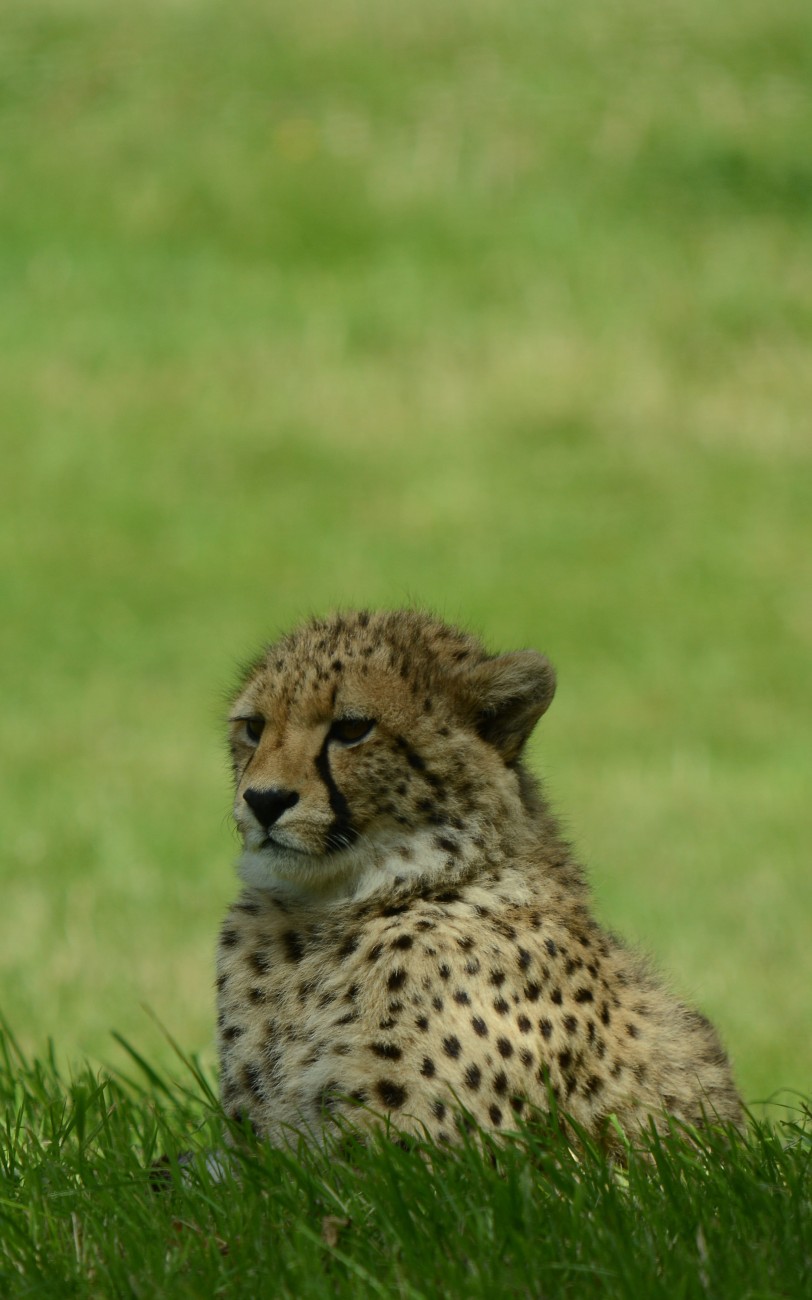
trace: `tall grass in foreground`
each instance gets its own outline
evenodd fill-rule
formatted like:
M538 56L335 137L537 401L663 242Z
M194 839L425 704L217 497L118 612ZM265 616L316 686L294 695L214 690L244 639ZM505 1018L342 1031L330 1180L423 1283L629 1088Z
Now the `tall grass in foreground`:
M3 1037L0 1091L3 1110L0 1287L3 1296L335 1296L474 1297L513 1296L760 1297L808 1295L812 1215L809 1188L812 1142L802 1124L756 1125L745 1140L711 1135L694 1147L677 1138L649 1140L647 1156L631 1153L623 1169L590 1148L578 1153L554 1131L521 1132L503 1145L473 1143L425 1158L390 1141L329 1151L277 1151L248 1140L238 1147L231 1170L215 1180L204 1155L222 1144L221 1120L207 1077L192 1062L185 1083L167 1078L136 1056L144 1083L86 1072L65 1080L53 1059L28 1062L9 1035ZM185 1174L156 1191L153 1161L194 1150Z

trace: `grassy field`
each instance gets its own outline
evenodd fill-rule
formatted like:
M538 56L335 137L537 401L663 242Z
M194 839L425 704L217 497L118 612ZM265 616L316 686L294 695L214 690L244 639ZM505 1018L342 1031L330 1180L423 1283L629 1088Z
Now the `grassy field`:
M213 935L234 886L221 715L236 663L301 615L343 604L425 603L481 632L494 648L538 645L559 667L559 694L532 755L592 872L603 919L648 949L721 1026L748 1101L812 1086L810 801L812 192L812 10L806 0L675 0L549 7L529 0L395 3L215 0L5 0L0 36L0 521L2 618L0 991L5 1012L27 1049L122 1063L113 1029L160 1063L167 1051L145 1004L187 1049L211 1060Z
M455 1152L384 1142L365 1148L337 1143L325 1152L279 1151L243 1139L227 1169L214 1181L205 1158L206 1147L222 1138L205 1077L185 1070L180 1084L152 1071L144 1087L84 1073L68 1084L49 1063L30 1065L0 1037L0 1103L7 1118L0 1148L0 1285L4 1297L210 1297L402 1297L406 1300L543 1296L547 1300L688 1300L707 1296L749 1300L809 1297L811 1135L796 1124L779 1133L763 1125L732 1146L717 1136L692 1148L679 1140L652 1140L648 1159L631 1152L622 1166L610 1164L597 1150L578 1153L550 1126L526 1128L503 1146L467 1144ZM190 1148L197 1149L182 1178L149 1172L152 1162Z

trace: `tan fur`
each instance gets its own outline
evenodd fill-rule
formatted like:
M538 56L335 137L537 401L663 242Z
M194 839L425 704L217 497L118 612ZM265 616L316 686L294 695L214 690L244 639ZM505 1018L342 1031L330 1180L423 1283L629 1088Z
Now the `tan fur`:
M741 1108L725 1053L709 1021L674 998L641 960L593 920L586 883L520 754L527 737L552 697L555 677L546 658L531 651L491 657L475 639L417 611L345 614L310 623L266 650L249 671L232 709L231 740L236 784L235 817L245 845L239 868L247 885L222 927L218 957L219 1041L223 1106L276 1144L303 1130L318 1141L329 1118L339 1112L363 1126L386 1114L397 1128L452 1142L460 1106L486 1127L503 1130L534 1106L548 1110L550 1095L587 1130L598 1135L613 1113L628 1133L671 1115L692 1124L741 1121ZM297 799L265 828L248 803L271 789Z

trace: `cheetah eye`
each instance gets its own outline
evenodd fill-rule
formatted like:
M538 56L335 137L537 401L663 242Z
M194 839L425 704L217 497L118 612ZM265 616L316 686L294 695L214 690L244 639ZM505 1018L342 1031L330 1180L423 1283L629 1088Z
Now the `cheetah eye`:
M368 737L375 725L374 720L359 718L345 718L335 720L331 725L328 735L328 740L335 740L346 746L351 746L359 743Z
M265 720L261 717L255 716L242 719L246 738L252 745L257 745L263 733L265 725Z

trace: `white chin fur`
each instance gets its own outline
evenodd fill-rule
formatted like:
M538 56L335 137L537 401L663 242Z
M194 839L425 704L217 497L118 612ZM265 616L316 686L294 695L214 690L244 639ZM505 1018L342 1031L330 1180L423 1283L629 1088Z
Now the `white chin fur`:
M325 890L331 892L342 878L355 876L351 862L351 854L347 852L326 857L312 855L279 847L260 849L246 848L238 861L237 868L240 878L249 886L262 889L272 889L280 885L297 892L318 894Z
M390 891L397 876L398 884L415 877L434 882L448 874L444 855L438 855L429 833L422 832L407 838L412 850L407 862L397 851L406 838L396 835L374 844L366 839L348 849L326 856L309 855L280 847L245 848L237 864L238 875L249 887L295 895L303 899L340 902L345 899L361 899L383 891Z

